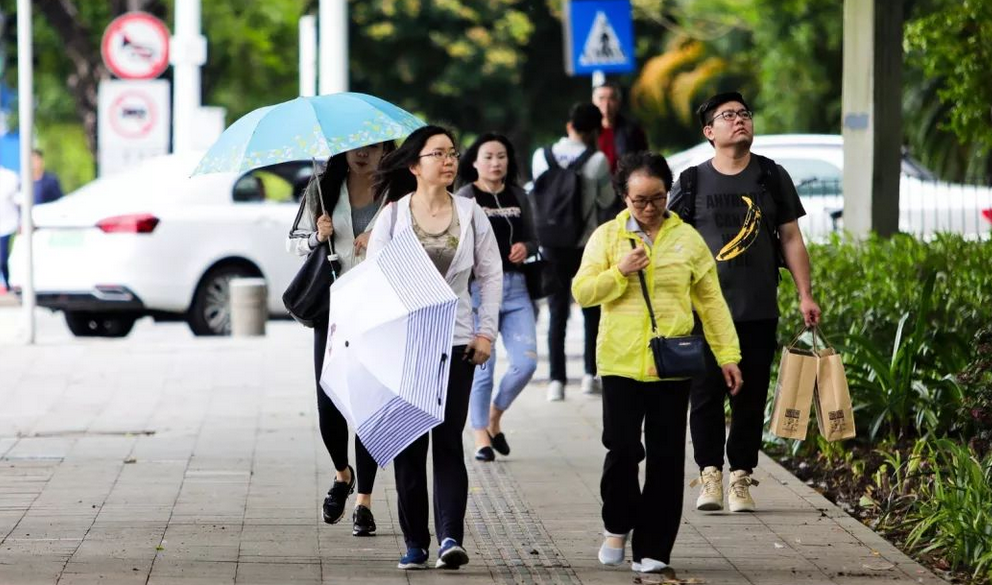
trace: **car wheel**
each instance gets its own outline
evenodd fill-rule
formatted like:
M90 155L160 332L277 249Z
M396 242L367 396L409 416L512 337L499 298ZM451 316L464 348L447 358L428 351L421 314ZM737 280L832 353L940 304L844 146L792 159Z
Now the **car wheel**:
M258 275L246 267L229 265L215 268L208 272L204 277L196 291L187 320L190 328L196 336L214 336L230 334L230 310L229 306L230 292L230 281L234 278Z
M75 337L105 337L116 338L128 336L136 320L136 316L108 313L73 311L64 311L66 324Z

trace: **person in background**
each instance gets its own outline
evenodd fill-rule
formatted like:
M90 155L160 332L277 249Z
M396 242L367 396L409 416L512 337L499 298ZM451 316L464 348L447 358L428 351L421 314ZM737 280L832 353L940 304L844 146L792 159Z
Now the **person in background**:
M678 337L690 334L694 327L693 310L699 314L708 344L721 369L724 388L735 395L741 388L740 350L730 313L721 291L713 257L699 233L665 208L673 177L664 157L650 152L629 153L621 159L615 178L616 192L624 199L627 209L592 233L571 288L580 306L603 306L602 324L597 346L597 360L603 383L603 443L607 450L601 482L602 514L606 537L599 551L599 561L606 565L623 565L627 538L632 535L633 571L651 573L666 569L682 518L686 422L690 379L659 379L649 342L653 330L647 304L650 299L660 336ZM639 463L646 458L644 489L639 486Z
M592 93L592 103L602 112L602 127L598 139L599 150L608 158L611 172L615 172L618 161L621 157L629 152L647 151L648 147L646 136L639 124L620 113L622 102L622 90L618 84L611 81L595 87Z
M374 221L382 206L383 199L372 196L374 175L383 156L395 149L395 144L391 141L351 150L331 157L324 172L309 183L304 192L299 211L287 241L287 249L299 255L307 255L322 242L332 239L341 264L341 274L345 273L364 259ZM349 464L348 451L349 435L347 421L320 386L328 334L327 316L314 325L314 360L319 426L322 439L336 471L335 478L322 504L322 515L325 522L331 524L338 523L344 514L348 495L357 489L356 505L352 515L354 536L373 536L377 529L371 509L371 497L378 466L356 434L355 441L356 472ZM324 208L330 211L330 215L322 214L318 197L317 180L324 198Z
M487 362L476 369L470 400L470 416L475 435L476 459L489 462L495 460L495 452L508 456L511 450L501 427L501 421L505 412L531 379L537 367L536 328L534 310L522 268L525 259L537 253L538 245L533 225L533 215L526 195L518 183L518 173L513 144L504 136L492 132L480 136L465 153L459 166L459 178L463 185L455 194L473 199L482 207L489 219L499 247L503 270L503 295L499 315L499 331L509 358L509 368L501 380L496 397L492 398L496 357L495 347ZM474 282L470 285L475 310L480 307L479 286Z
M453 196L448 190L456 178L459 155L452 133L443 127L427 125L410 134L400 147L381 162L375 187L376 198L386 196L390 202L376 222L369 245L370 259L383 250L397 233L411 229L431 261L458 298L443 422L414 441L394 459L399 519L407 549L397 565L402 570L426 569L431 538L428 523L427 455L429 446L433 451L435 535L440 543L436 568L456 569L470 561L463 543L468 494L468 477L464 457L462 440L475 368L489 359L497 332L502 293L502 261L493 229L484 211L471 199ZM472 300L469 291L469 279L473 276L479 291L479 307L473 319ZM423 276L410 272L411 280Z
M559 286L548 298L550 324L548 336L550 371L550 381L547 388L547 401L564 401L566 380L565 335L572 302L571 287L572 279L578 268L586 242L599 224L597 213L617 199L611 184L609 162L605 155L597 150L597 139L601 130L602 114L592 103L577 103L572 106L566 126L566 135L549 147L536 149L532 159L532 171L535 182L549 167L547 149L559 167L564 169L579 161L584 161L577 170L581 177L581 205L583 228L577 239L569 247L542 245L542 252L555 273ZM584 373L581 386L583 393L597 395L600 391L600 381L597 377L595 352L600 310L598 306L589 306L582 309L584 324ZM543 195L535 191L534 198Z
M43 152L39 149L33 149L31 158L34 186L34 204L38 205L55 201L61 198L63 194L58 178L51 172L46 170L45 162Z

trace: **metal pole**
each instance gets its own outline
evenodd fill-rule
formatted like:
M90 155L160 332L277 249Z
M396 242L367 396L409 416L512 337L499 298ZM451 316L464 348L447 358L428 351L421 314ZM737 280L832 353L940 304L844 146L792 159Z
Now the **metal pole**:
M300 18L299 23L299 78L300 96L316 96L317 58L317 22L315 17L311 15L305 15Z
M173 66L173 152L190 151L195 145L195 119L201 104L201 84L200 67L206 62L207 50L207 40L201 33L201 0L175 0L175 33L170 42L170 60Z
M25 319L25 342L30 345L35 343L36 326L34 312L36 303L33 277L33 234L34 228L32 216L34 185L31 160L34 119L32 24L32 8L30 0L17 0L18 77L19 145L20 149L20 181L22 204L22 218L20 238L23 242L25 268L25 279L22 285L22 296L21 300Z
M320 62L319 86L321 95L348 91L348 17L347 0L320 0L319 7L319 40Z

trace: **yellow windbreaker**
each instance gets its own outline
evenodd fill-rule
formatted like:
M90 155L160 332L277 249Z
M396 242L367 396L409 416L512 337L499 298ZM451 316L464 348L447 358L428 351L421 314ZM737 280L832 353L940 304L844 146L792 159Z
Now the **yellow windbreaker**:
M640 236L626 228L631 213L625 209L614 219L600 226L592 235L586 246L579 270L573 281L572 294L582 307L602 305L602 312L597 341L597 364L600 375L616 375L640 381L659 381L649 345L652 334L650 320L637 273L624 277L618 269L619 260L631 250L631 240L645 247L651 264L644 271L660 335L667 337L689 335L694 327L693 307L702 320L705 337L719 364L738 363L741 357L735 326L720 287L713 255L698 232L673 213L664 221L652 246L646 246Z

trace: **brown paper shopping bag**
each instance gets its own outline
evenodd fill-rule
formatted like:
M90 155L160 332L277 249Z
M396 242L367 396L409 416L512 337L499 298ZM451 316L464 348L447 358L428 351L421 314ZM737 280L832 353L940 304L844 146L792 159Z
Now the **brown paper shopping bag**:
M810 416L810 410L816 381L818 357L812 352L798 348L794 345L802 334L801 332L789 345L783 348L780 364L770 427L771 432L778 437L801 440L805 439Z
M835 441L856 437L853 408L845 372L841 357L833 348L828 347L819 351L816 387L814 402L819 432L828 441Z

